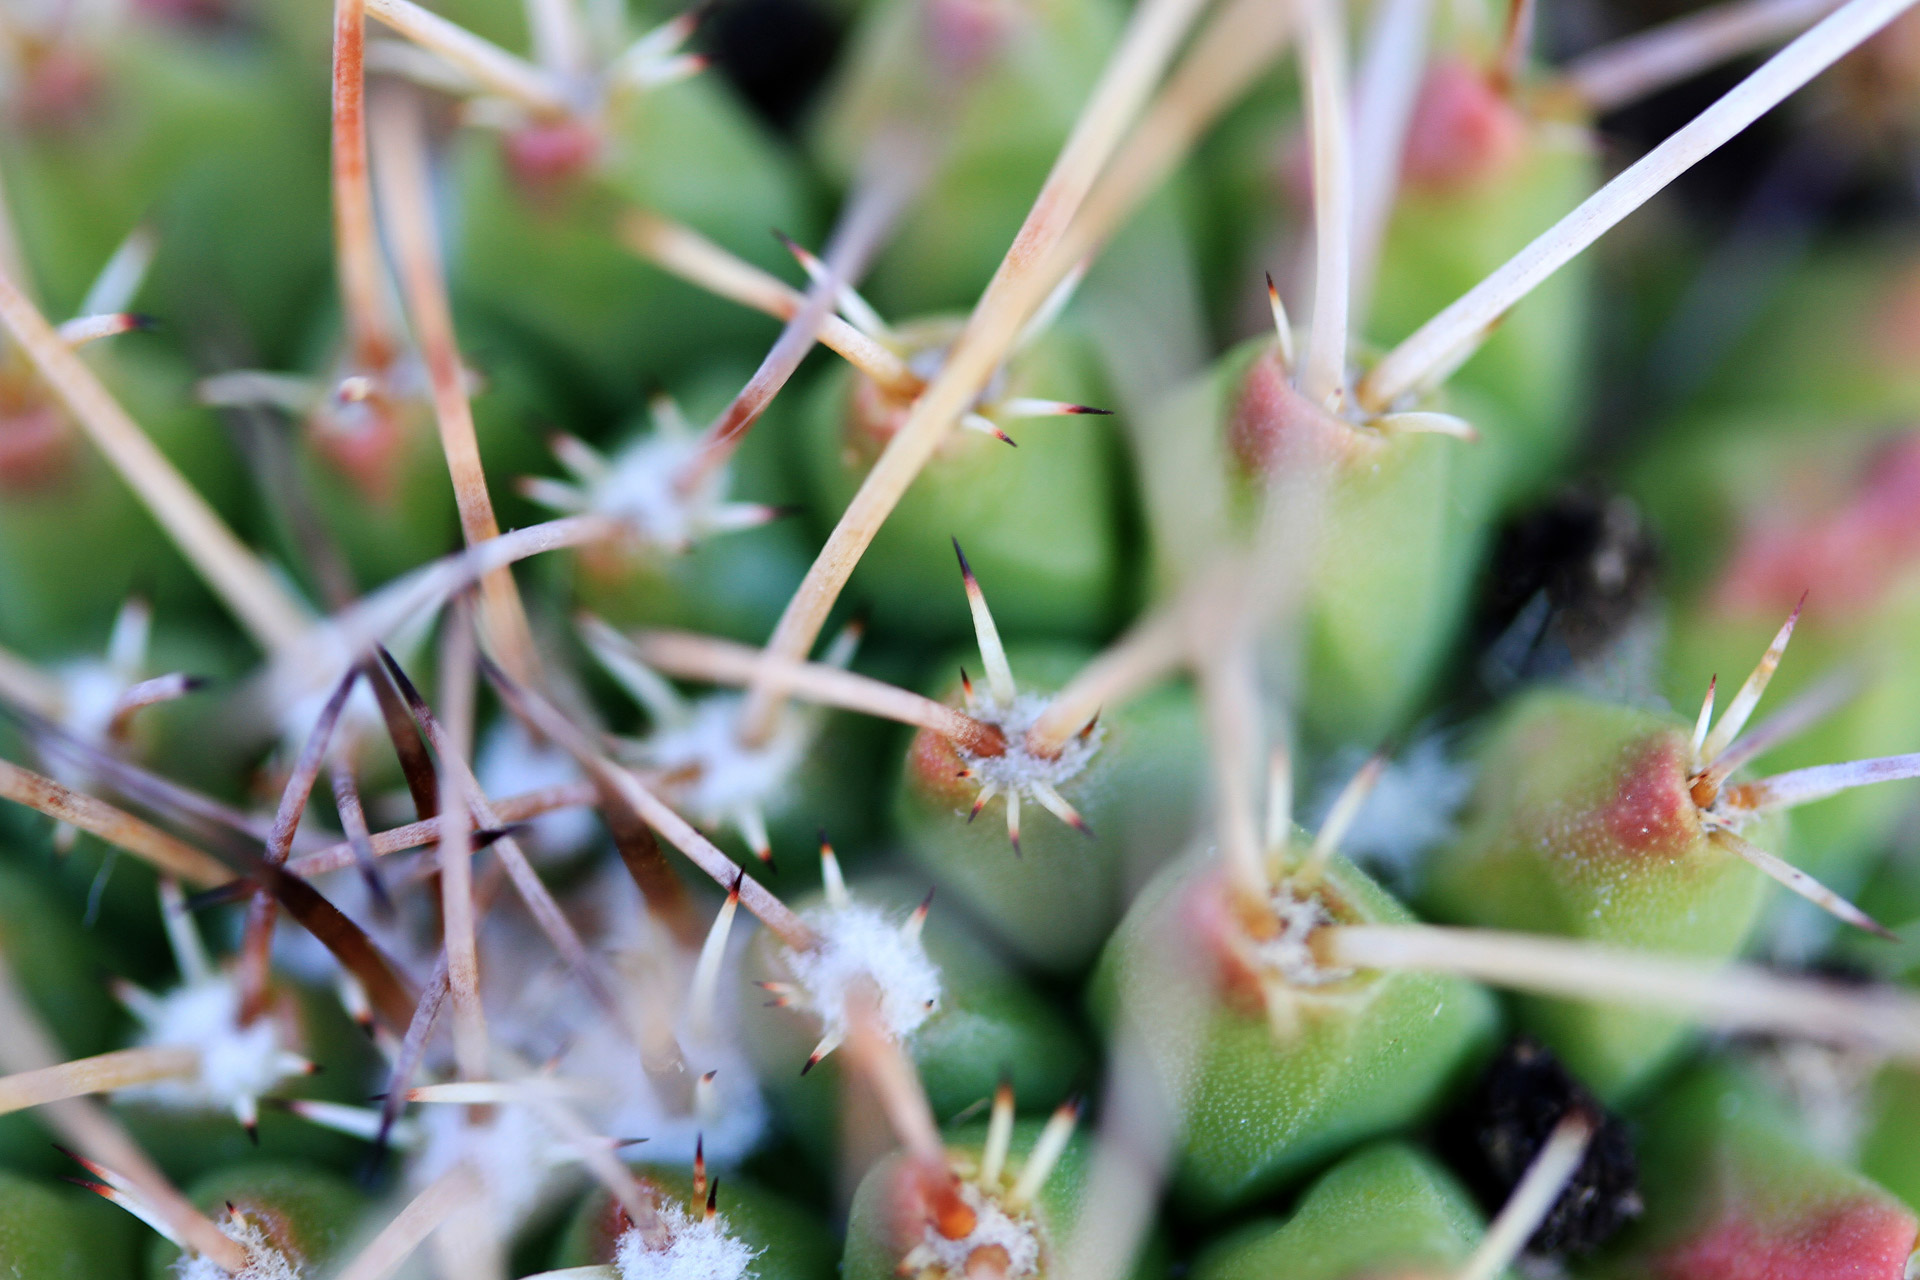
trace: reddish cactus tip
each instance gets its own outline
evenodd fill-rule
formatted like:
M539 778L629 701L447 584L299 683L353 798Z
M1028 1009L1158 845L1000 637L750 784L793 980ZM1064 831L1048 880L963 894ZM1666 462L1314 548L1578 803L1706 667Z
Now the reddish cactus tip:
M1456 59L1443 59L1431 64L1420 90L1418 101L1402 154L1402 173L1409 186L1441 193L1456 192L1495 180L1519 158L1527 143L1529 124L1502 89L1482 71Z
M1668 1280L1741 1280L1746 1277L1778 1276L1817 1277L1859 1276L1901 1280L1916 1240L1914 1216L1887 1203L1848 1202L1821 1208L1785 1222L1753 1205L1730 1205L1717 1220L1660 1255L1653 1272Z
M991 437L1011 447L1018 447L1018 443L992 420L977 412L970 412L962 415L961 424L968 429Z
M936 890L931 888L909 916L903 926L903 930L909 937L916 937L920 934L929 915Z

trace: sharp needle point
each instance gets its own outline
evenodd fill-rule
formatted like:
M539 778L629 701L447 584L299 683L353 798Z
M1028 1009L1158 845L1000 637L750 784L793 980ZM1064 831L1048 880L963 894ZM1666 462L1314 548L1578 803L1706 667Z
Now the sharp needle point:
M1707 736L1701 751L1703 766L1711 766L1730 746L1747 723L1769 684L1789 642L1806 600L1804 592L1799 601L1727 708L1719 722Z

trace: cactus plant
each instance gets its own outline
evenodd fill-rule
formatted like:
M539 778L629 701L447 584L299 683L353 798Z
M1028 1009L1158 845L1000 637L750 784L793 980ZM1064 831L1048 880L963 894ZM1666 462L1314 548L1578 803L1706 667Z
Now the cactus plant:
M0 9L0 1216L0 1271L28 1278L686 1280L1082 1280L1248 1276L1909 1276L1915 1264L1919 908L1898 780L1920 777L1914 709L1911 193L1877 164L1831 164L1860 188L1789 271L1736 262L1785 179L1732 219L1708 189L1778 150L1790 178L1849 121L1882 155L1907 122L1861 109L1863 76L1908 102L1905 0L1733 1L1589 50L1557 13L1409 0L730 0L721 13L591 0L132 0ZM1710 293L1733 274L1772 288L1742 330L1674 351L1639 349L1692 273ZM1664 86L1778 44L1755 70L1612 177ZM1644 513L1649 538L1558 545L1534 501L1573 481L1589 508ZM819 84L758 85L798 11L846 35ZM1706 159L1865 41L1845 94ZM1588 646L1559 667L1479 651L1474 616ZM1574 619L1561 555L1618 608ZM1738 691L1713 675L1774 637ZM1699 356L1685 396L1648 371ZM751 102L812 103L764 121Z

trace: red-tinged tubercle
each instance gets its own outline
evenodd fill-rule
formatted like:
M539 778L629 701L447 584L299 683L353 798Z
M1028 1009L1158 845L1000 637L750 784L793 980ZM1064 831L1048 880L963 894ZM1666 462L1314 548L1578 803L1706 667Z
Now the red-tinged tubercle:
M1624 750L1612 789L1595 814L1608 847L1628 857L1673 857L1687 851L1702 836L1699 810L1690 791L1688 775L1688 745L1676 733L1664 732L1630 743Z
M891 1182L888 1211L888 1228L895 1248L903 1255L921 1240L929 1226L948 1239L962 1239L977 1226L977 1213L960 1197L957 1177L942 1163L930 1163L906 1157L896 1166Z
M1023 9L995 0L933 0L918 9L927 53L939 72L956 82L968 80L1002 50L1017 23L1026 18Z
M925 729L915 732L908 754L908 769L913 787L933 803L961 808L971 807L977 790L966 764L952 741L944 735Z
M1860 1199L1824 1206L1797 1216L1774 1218L1753 1205L1731 1204L1713 1222L1691 1237L1669 1247L1655 1259L1650 1273L1654 1280L1903 1280L1920 1228L1913 1214L1887 1200Z
M510 132L503 138L503 153L510 172L524 193L536 195L549 192L586 173L599 158L602 142L599 132L589 123L574 118L559 121L530 123Z
M1197 945L1209 963L1217 995L1226 1007L1246 1017L1266 1017L1270 988L1277 975L1255 967L1254 948L1277 938L1282 930L1272 903L1253 896L1234 883L1224 868L1213 867L1186 883L1175 903L1173 919L1177 936L1187 945ZM1323 879L1313 892L1333 923L1352 922L1352 907L1337 896Z
M1236 389L1229 413L1226 438L1235 461L1249 476L1272 478L1281 474L1336 464L1369 444L1361 432L1311 403L1294 385L1272 349L1255 358Z
M1826 616L1857 614L1877 605L1920 558L1920 431L1913 431L1887 444L1868 458L1837 501L1828 501L1813 509L1784 502L1765 504L1748 518L1712 598L1716 610L1732 615L1777 614L1793 603L1812 582L1820 585L1820 608Z
M56 131L83 127L100 102L103 85L98 64L79 50L58 43L39 52L25 68L12 99L12 112L19 123L29 129Z
M1409 126L1403 153L1403 179L1411 189L1452 194L1496 181L1518 161L1527 141L1528 121L1482 70L1458 58L1445 58L1428 67Z
M371 502L385 505L395 497L399 482L398 469L405 450L405 430L398 406L377 391L363 399L345 400L336 395L309 421L309 436L316 450Z
M978 1221L978 1214L958 1194L957 1182L951 1174L943 1171L927 1171L928 1199L931 1220L937 1232L949 1239L962 1239L973 1231Z
M1197 941L1211 962L1219 996L1228 1007L1248 1017L1262 1016L1265 996L1257 973L1247 961L1246 938L1248 920L1258 917L1251 904L1236 902L1237 891L1223 871L1214 868L1185 885L1178 902L1178 936Z
M75 435L58 410L46 404L29 403L0 412L0 493L27 494L53 486L67 473L75 458Z

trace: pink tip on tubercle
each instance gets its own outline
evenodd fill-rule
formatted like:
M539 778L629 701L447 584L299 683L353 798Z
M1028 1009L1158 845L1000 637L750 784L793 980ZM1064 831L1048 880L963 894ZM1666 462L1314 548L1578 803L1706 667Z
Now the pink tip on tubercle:
M387 504L395 495L406 432L400 419L401 408L381 394L349 400L331 396L326 406L307 423L313 447L325 460L351 481L365 499L376 504Z
M73 457L74 435L59 411L49 405L30 403L11 411L0 411L0 493L25 493L55 483L66 470Z
M221 0L132 0L132 9L137 15L164 23L186 26L202 26L215 24L228 16L228 6Z
M1777 613L1790 606L1809 585L1818 583L1822 612L1841 614L1873 608L1920 557L1920 431L1888 443L1865 462L1839 501L1814 511L1782 502L1764 504L1748 520L1713 597L1716 608L1734 614Z
M921 8L923 33L929 57L944 75L960 80L967 78L997 55L1005 44L1015 24L1023 19L1020 8L1002 3L998 0L932 0Z
M57 130L78 127L84 123L103 89L103 79L95 62L78 51L55 45L31 60L20 77L19 86L13 97L13 108L22 124L33 129Z
M1917 1238L1914 1215L1888 1202L1860 1200L1822 1206L1798 1217L1780 1221L1760 1219L1751 1206L1730 1205L1709 1228L1659 1254L1649 1275L1663 1280L1902 1280Z
M1613 791L1596 813L1607 844L1625 855L1667 856L1691 846L1700 833L1699 815L1687 783L1687 744L1676 735L1662 734L1631 745L1623 755Z
M570 120L529 124L507 134L503 140L504 155L509 169L525 193L542 193L584 173L599 156L601 140L596 130L584 121Z
M1403 176L1409 187L1447 193L1497 179L1518 157L1526 141L1527 122L1516 107L1494 87L1482 71L1456 59L1444 59L1431 64L1419 95L1403 152Z
M1269 351L1256 359L1245 374L1236 393L1228 421L1228 440L1234 459L1249 476L1271 478L1285 471L1321 467L1345 457L1361 439L1349 425L1325 413L1294 388L1287 372Z

